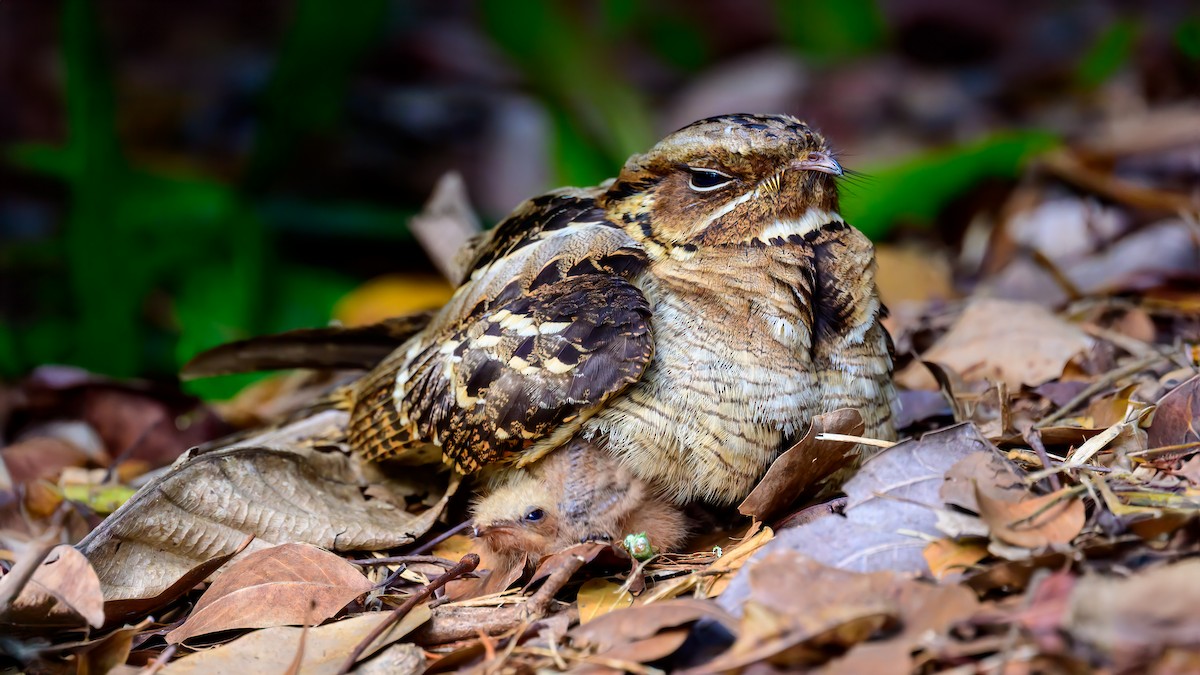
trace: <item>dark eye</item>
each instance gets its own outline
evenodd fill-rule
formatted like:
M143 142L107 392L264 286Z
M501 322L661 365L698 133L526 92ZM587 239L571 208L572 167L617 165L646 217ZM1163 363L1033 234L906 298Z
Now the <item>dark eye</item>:
M730 176L717 170L688 167L687 170L690 174L689 187L695 191L704 192L721 188L734 179Z
M544 510L540 508L533 508L528 511L524 517L525 521L533 523L542 520L545 516Z

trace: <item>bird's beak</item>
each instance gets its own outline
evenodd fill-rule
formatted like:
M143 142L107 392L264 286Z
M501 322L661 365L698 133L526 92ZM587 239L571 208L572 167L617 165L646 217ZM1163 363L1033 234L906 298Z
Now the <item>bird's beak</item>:
M810 152L803 158L792 162L793 167L799 170L814 171L822 172L836 176L841 176L845 173L839 163L831 156L825 152Z

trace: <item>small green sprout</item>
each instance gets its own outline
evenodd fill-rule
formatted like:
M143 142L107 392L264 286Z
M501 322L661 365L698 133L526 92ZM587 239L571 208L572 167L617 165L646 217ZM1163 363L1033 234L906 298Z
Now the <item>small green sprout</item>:
M633 558L639 561L645 561L653 557L656 553L646 532L627 535L624 540L623 545Z

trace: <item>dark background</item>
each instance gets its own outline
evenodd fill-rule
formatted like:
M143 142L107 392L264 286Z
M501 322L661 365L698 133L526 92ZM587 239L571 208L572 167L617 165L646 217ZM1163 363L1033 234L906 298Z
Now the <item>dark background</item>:
M0 378L15 378L43 363L68 363L108 375L168 378L195 351L247 335L338 320L356 322L436 304L447 290L406 228L438 178L451 169L462 173L483 222L491 224L524 198L558 185L590 185L614 174L626 157L693 119L726 112L784 112L799 115L831 137L846 165L866 175L845 187L843 213L875 239L911 236L954 247L963 228L963 204L1004 192L1031 155L1080 136L1095 121L1153 106L1195 103L1200 84L1200 16L1193 2L959 2L954 0L809 2L724 0L649 2L290 0L163 2L159 0L8 0L0 6ZM206 396L228 395L243 379L189 384Z

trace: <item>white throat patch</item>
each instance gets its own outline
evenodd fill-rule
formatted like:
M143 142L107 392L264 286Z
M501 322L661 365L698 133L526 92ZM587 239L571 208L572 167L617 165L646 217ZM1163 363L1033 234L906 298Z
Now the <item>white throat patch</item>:
M806 211L799 219L777 220L754 238L767 244L773 239L779 238L786 239L791 235L803 236L818 229L831 222L842 222L842 217L836 212L826 211L822 209L813 208Z

